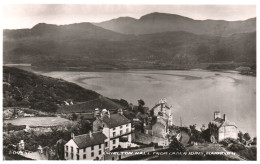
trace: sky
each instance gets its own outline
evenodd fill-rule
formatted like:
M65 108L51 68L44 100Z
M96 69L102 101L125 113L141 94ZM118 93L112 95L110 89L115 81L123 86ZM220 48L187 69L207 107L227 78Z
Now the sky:
M243 20L254 17L256 17L256 5L125 5L127 4L119 5L111 4L107 5L103 4L96 5L92 4L91 5L83 4L12 4L12 5L6 3L3 7L3 29L11 29L30 28L39 23L60 24L69 24L83 22L100 22L120 17L127 16L139 19L143 15L154 12L170 13L185 16L193 19L200 20L210 19L217 20L229 20L227 21Z

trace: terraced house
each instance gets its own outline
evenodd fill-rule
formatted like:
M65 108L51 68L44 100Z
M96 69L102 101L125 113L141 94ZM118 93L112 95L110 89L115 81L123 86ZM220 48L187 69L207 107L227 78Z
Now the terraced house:
M110 151L116 148L120 145L120 146L124 148L123 143L127 142L130 144L132 139L131 136L131 123L123 114L122 108L117 111L119 112L114 114L110 114L110 112L105 109L101 111L97 110L95 111L96 119L93 123L93 132L102 131L109 141L107 146L105 150Z
M112 114L104 108L101 112L97 109L96 109L94 114L96 119L93 123L93 131L86 134L76 136L72 135L72 139L66 143L64 147L65 151L64 150L65 156L65 160L104 160L105 156L105 152L109 152L114 149L120 146L123 148L131 147L137 145L131 143L132 138L131 135L131 123L123 114L122 108L118 110L118 113Z
M108 143L108 139L102 132L98 132L94 133L90 132L91 133L76 136L72 136L72 139L66 143L64 147L66 149L64 150L65 156L65 160L103 160L104 158L105 144Z

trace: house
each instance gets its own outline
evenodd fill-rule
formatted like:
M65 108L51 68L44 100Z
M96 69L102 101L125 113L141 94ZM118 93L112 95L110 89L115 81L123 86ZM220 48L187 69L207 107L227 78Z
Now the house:
M39 145L36 152L34 152L26 153L22 154L22 156L28 159L37 160L50 160L50 155L48 153L49 149L48 147L44 147L43 149L43 147Z
M169 132L168 124L168 120L159 116L157 116L157 120L155 124L153 125L152 126L152 132L153 136L162 138L166 138L166 136Z
M231 122L228 120L226 115L224 113L223 118L221 118L221 114L219 111L215 111L214 114L214 120L209 123L208 127L210 131L210 138L211 142L215 143L220 141L226 138L230 138L237 139L238 135L238 129L235 123Z
M56 142L56 146L54 147L56 147L56 151L55 151L57 159L60 160L64 160L65 159L64 156L65 155L64 151L64 147L67 142L68 141L62 140L64 139L60 139Z
M161 99L158 104L156 104L151 110L151 114L152 112L154 116L161 116L162 118L167 119L167 122L169 123L167 123L170 127L172 124L172 107L169 107L165 99Z
M119 108L118 113L113 114L109 114L111 113L105 109L104 109L101 111L98 110L100 109L96 109L95 112L96 116L96 120L93 123L93 131L95 132L102 131L109 141L108 144L108 149L105 150L110 151L116 148L120 145L120 140L125 140L130 143L131 143L132 139L131 134L132 132L130 119L129 121L123 114L123 112L121 108L120 110Z
M108 144L108 141L106 136L101 132L94 132L96 133L88 132L90 133L76 136L75 137L72 133L72 139L67 142L64 147L65 156L65 160L103 160L104 158L104 154L105 148Z

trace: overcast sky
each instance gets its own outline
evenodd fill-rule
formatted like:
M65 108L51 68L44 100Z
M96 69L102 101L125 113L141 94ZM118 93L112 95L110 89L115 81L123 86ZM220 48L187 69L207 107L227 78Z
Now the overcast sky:
M32 28L35 24L39 23L62 24L67 24L83 22L99 22L123 16L128 16L136 18L139 18L144 15L153 12L159 12L176 14L188 17L199 20L211 19L218 20L227 20L231 21L238 20L244 20L249 18L256 17L256 5L111 5L89 5L59 4L53 5L55 4L23 4L17 5L4 5L4 14L3 28L8 29L28 28Z

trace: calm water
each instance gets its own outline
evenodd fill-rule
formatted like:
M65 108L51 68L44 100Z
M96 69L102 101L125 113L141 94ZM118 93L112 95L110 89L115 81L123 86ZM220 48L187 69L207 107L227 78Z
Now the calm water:
M256 136L256 78L254 77L240 75L234 72L227 73L219 72L211 72L198 70L190 71L135 71L113 72L55 72L41 73L44 75L62 79L76 83L85 88L93 90L105 96L112 98L125 99L129 102L136 104L138 99L143 99L148 107L152 107L162 98L166 98L168 104L173 106L173 122L178 125L180 125L180 116L182 119L182 123L187 126L195 123L199 128L203 123L207 126L209 121L213 120L213 112L217 110L223 114L225 113L230 121L235 122L240 130L244 132L249 132L251 136Z

